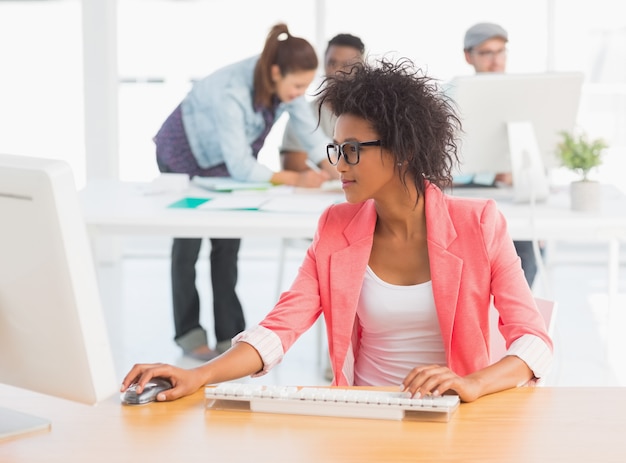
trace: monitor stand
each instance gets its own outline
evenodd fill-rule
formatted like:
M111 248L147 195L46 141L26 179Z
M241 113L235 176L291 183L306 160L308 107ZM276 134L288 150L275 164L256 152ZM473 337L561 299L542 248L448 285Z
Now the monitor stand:
M18 436L36 431L49 430L51 426L50 421L42 418L2 407L0 407L0 440Z
M549 184L547 175L538 145L534 129L531 122L526 121L520 122L508 122L507 127L513 182L513 201L520 203L533 203L547 200L549 193Z

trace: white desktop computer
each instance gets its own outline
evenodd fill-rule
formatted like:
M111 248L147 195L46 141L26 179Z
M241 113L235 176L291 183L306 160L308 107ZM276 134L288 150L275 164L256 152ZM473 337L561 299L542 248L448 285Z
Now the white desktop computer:
M97 284L94 264L71 170L65 162L31 157L0 154L0 382L6 384L85 404L94 404L115 393L118 386ZM0 408L0 439L29 431L48 428L50 424L46 418L27 415L19 411Z
M461 120L462 130L460 134L460 170L456 174L460 179L492 178L495 173L510 172L513 178L513 200L520 202L545 199L549 193L548 170L558 166L555 152L562 131L572 131L576 124L584 74L576 72L551 72L552 73L516 74L484 73L454 78L449 84L446 93L453 100Z

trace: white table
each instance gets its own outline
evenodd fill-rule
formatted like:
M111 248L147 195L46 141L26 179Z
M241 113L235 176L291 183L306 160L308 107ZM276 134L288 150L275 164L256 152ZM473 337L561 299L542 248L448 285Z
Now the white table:
M191 209L170 209L168 205L184 197L210 197L215 194L195 186L183 191L158 193L151 192L148 183L130 183L115 181L93 181L80 194L85 220L93 240L106 235L161 235L175 237L200 237L233 238L256 237L312 238L316 229L319 213L303 212L220 211ZM626 241L626 196L616 189L606 187L604 193L602 210L594 213L573 212L569 206L569 198L565 189L555 191L546 202L532 206L528 204L516 204L507 199L495 197L501 210L506 218L511 236L515 240L529 240L538 239L559 241L602 242L608 244L609 300L614 301L617 291L620 241ZM469 197L486 197L492 193L487 189L456 189L452 194ZM335 195L339 201L344 197L342 193L319 192L320 195Z
M298 238L308 238L312 237L317 225L318 214L302 212L292 213L237 210L205 210L189 208L167 208L171 204L184 197L209 198L220 195L197 187L191 187L182 191L152 192L148 183L134 183L114 181L92 181L80 193L84 216L89 232L95 237L103 235L158 235L189 238L210 236L218 238L269 237ZM343 193L320 192L321 195L343 199Z
M149 184L112 181L92 181L80 193L85 220L91 233L129 235L160 235L182 237L192 237L211 236L221 238L228 238L252 236L279 236L287 238L312 238L319 214L303 212L217 211L166 208L169 204L184 197L211 197L216 194L196 187L176 192L150 193ZM534 208L527 204L516 204L506 199L494 197L507 220L510 234L516 240L546 239L606 242L610 240L626 240L626 196L614 188L606 188L604 194L602 210L592 213L578 212L570 210L568 195L562 190L554 192L546 202L537 204ZM492 193L487 189L456 189L452 194L468 197L488 197ZM307 194L333 195L339 200L343 198L343 193L320 192Z

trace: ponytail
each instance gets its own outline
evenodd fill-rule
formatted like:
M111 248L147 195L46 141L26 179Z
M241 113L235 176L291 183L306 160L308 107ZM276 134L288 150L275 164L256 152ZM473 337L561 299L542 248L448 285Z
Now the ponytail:
M271 75L272 66L277 65L280 70L281 76L294 72L316 70L318 66L318 58L312 45L305 39L291 35L286 24L281 23L272 27L267 37L263 50L254 70L254 102L256 106L270 107L274 90L274 85Z

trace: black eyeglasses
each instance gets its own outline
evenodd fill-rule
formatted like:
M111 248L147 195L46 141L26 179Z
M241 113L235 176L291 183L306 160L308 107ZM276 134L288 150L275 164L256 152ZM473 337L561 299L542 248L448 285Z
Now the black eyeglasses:
M333 143L329 143L327 146L327 156L330 163L333 166L338 164L340 156L343 155L346 163L350 165L355 165L359 163L360 159L360 148L368 146L381 146L381 140L363 142L351 141L345 142L341 144Z

